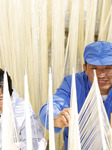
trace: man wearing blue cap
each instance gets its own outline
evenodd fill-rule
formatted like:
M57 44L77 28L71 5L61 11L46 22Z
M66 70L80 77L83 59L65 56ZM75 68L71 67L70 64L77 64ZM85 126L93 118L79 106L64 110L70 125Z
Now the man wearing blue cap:
M78 111L79 113L89 92L93 81L93 69L97 70L96 71L98 82L99 87L107 114L110 122L110 114L112 111L112 43L107 42L103 41L99 41L91 44L85 47L84 56L84 60L85 64L83 65L84 71L76 74L76 83L77 97ZM53 96L54 115L54 119L55 133L57 133L61 131L63 127L65 127L64 132L64 136L65 150L67 150L68 140L68 129L70 118L70 105L71 87L71 83L72 77L73 76L69 75L64 78L64 79L62 83L55 94ZM41 108L40 113L40 120L44 127L45 127L45 120L46 116L47 104L46 104ZM48 129L48 119L47 122L46 128Z

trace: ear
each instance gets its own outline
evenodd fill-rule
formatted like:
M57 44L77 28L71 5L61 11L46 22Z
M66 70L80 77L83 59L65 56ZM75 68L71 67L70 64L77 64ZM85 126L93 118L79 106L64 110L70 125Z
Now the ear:
M87 70L87 67L84 63L83 66L83 68L86 74Z

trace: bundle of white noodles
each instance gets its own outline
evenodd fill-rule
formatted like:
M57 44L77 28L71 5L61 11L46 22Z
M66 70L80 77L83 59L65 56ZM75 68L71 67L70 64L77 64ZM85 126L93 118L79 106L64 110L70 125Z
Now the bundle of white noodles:
M26 140L27 142L26 141L27 145L27 150L32 150L33 149L32 146L32 133L31 124L30 115L31 117L30 111L30 107L29 94L28 85L28 81L26 71L25 73L24 79L24 83L25 89L24 87L25 91L24 89L25 99L25 111L26 121L25 119L26 127L25 125L26 129Z
M109 139L110 139L109 135L110 127L109 121L104 107L103 101L101 97L97 81L96 72L94 76L94 81L90 91L82 108L79 115L80 116L79 119L80 133L80 137L81 145L82 149L102 149L106 150L109 149L110 144Z
M51 68L49 68L49 89L48 98L49 112L49 150L55 150L55 143L54 128L54 124L53 109L53 103L52 88L52 77Z
M78 119L79 117L77 107L77 101L76 88L75 79L74 68L73 70L72 77L72 81L71 96L71 107L70 105L71 111L71 118L69 128L69 135L68 146L68 150L81 150L80 138L79 129L79 124Z
M74 131L75 129L77 133L73 134L73 130L71 130L71 126L70 127L69 139L72 140L74 139L74 143L71 148L71 150L76 142L81 144L78 145L81 145L81 150L90 149L88 150L93 150L93 149L97 150L101 149L106 150L110 150L111 146L111 142L110 142L112 138L111 137L111 128L109 122L104 106L100 93L97 81L96 72L94 76L94 81L90 91L81 110L79 114L79 118L75 116L78 116L76 111L74 111L74 117L73 119L71 114L72 125L73 124L75 119ZM80 136L80 139L78 138L76 136L78 132L78 127L79 129L79 133L78 137ZM74 103L76 103L76 95L74 98ZM77 147L73 150L78 150L79 148ZM72 91L75 91L75 85L73 90L72 88ZM73 99L73 95L72 94L71 100ZM73 83L73 78L72 80L72 84L74 84L75 82ZM77 122L79 123L76 124L76 122ZM76 109L75 107L77 106L73 107ZM71 123L69 124L71 125ZM69 144L68 146L70 146ZM74 79L74 76L73 77ZM73 85L72 86L73 88ZM73 115L73 112L72 113Z
M7 75L5 70L4 77L3 93L3 114L2 118L3 116L2 129L2 134L0 136L2 136L2 150L18 150L18 147L16 146L16 142L18 142L18 135L17 135L15 123L12 109L12 105L9 93L8 86Z
M12 104L9 93L7 77L6 71L5 70L4 76L4 80L3 97L3 115L2 132L1 137L2 135L2 150L18 150L17 144L19 141L18 136L18 132L15 123L15 119L17 118L14 118L12 107ZM31 113L31 105L29 99L29 98L28 81L26 72L25 71L24 82L24 86L25 104L25 112L26 120L25 118L26 124L26 138L27 150L31 150L33 149L32 142L32 137L31 120L30 121ZM37 137L36 126L33 116L32 117L32 118L35 129L32 130L35 130L36 137Z

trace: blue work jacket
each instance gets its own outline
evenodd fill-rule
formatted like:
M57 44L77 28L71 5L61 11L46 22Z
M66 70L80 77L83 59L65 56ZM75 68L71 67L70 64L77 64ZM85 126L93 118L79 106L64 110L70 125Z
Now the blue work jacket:
M62 83L58 89L57 88L57 92L53 95L53 101L54 113L54 117L58 115L64 108L68 108L70 107L70 103L71 87L72 76L70 75L69 75L65 77ZM79 73L76 74L76 87L77 95L78 113L79 113L82 107L89 92L91 87L91 84L85 72L86 71ZM47 119L46 127L48 130L49 126L49 114L48 110L47 103L41 108L40 113L40 120L43 126L45 127L46 113L48 114ZM108 116L110 122L110 114L112 111L112 89L110 89L108 96L104 103L105 108ZM65 127L63 135L64 139L65 150L67 150L68 144L68 127ZM62 128L54 128L56 133L60 132Z

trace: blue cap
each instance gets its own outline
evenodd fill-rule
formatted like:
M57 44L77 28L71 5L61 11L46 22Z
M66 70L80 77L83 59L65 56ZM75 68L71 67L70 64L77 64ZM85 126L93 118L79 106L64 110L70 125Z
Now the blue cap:
M83 57L84 55L84 62L86 62L92 65L101 66L112 65L112 43L104 41L97 41L99 42L95 42L90 44L85 47L84 53Z

